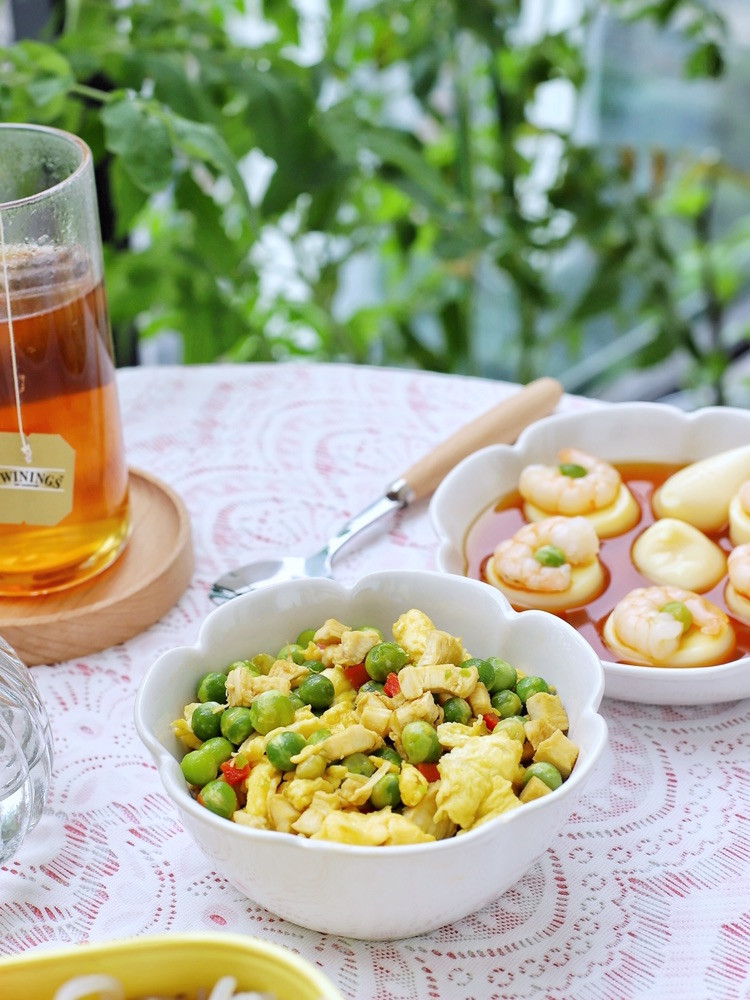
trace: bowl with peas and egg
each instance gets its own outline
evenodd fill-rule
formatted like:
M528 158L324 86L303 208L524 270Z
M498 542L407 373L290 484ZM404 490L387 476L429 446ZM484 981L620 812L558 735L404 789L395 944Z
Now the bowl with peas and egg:
M222 605L207 617L195 645L169 650L152 665L139 688L135 710L136 727L184 824L216 870L252 900L290 921L321 931L364 939L402 938L426 932L476 912L516 882L564 830L606 746L606 725L598 712L604 677L597 657L575 629L547 611L516 612L500 592L475 580L428 571L395 570L369 575L350 588L332 580L303 580L271 585Z
M631 701L658 704L695 704L738 699L750 696L750 411L715 406L689 413L664 404L635 402L606 405L552 415L527 428L513 445L489 446L464 459L442 482L431 499L431 517L439 539L438 568L444 572L479 580L504 594L515 609L544 608L567 621L582 634L603 662L606 695Z

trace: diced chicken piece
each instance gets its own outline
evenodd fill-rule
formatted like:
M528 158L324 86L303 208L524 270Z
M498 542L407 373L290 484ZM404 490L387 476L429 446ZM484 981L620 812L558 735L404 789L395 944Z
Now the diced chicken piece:
M270 668L267 676L274 677L286 678L290 685L290 689L295 687L310 673L308 668L291 660L280 660L276 659Z
M464 648L461 639L453 636L442 630L434 629L427 635L423 653L415 665L419 667L432 664L452 664L457 666L464 662Z
M558 695L544 692L540 692L528 697L526 707L529 718L533 720L544 718L552 727L566 733L569 727L569 720L561 699Z
M427 793L429 785L428 781L418 769L408 762L404 762L399 773L399 793L403 804L407 807L413 807L419 804Z
M437 809L436 800L440 782L431 782L428 787L426 794L419 804L413 807L408 807L403 810L403 816L416 825L426 833L438 840L446 839L454 835L457 829L455 825L446 814L439 820L434 819Z
M276 794L272 795L268 803L268 817L271 828L279 832L288 833L294 833L293 825L299 818L301 813L286 797Z
M343 799L351 805L362 806L367 802L377 782L395 767L389 761L383 761L374 773L369 778L363 775L351 774L340 786L339 791Z
M347 630L342 634L340 643L327 649L323 655L324 662L329 662L334 665L349 666L363 662L369 651L381 641L379 634L374 629L365 629L363 630ZM330 660L325 656L330 653Z
M569 777L578 756L578 747L568 737L557 729L553 734L539 744L534 754L534 761L546 762L554 765L560 772L564 780Z
M327 645L340 642L343 633L348 630L348 626L335 619L327 619L319 629L315 633L313 637L313 642Z
M317 833L323 821L327 815L340 809L343 803L340 795L336 792L316 791L310 804L292 825L293 831L303 836L310 837Z
M476 688L478 681L478 670L473 666L462 668L449 663L447 664L433 664L418 666L405 666L398 675L401 692L407 700L415 699L425 691L436 693L444 693L466 699Z
M553 790L537 776L533 776L527 783L521 792L519 798L522 803L526 803L542 797L550 793Z
M255 675L243 667L239 667L230 671L227 677L226 687L228 705L233 706L250 706L255 698L265 690L278 690L287 696L290 692L290 682L286 677L280 676Z
M502 804L505 809L519 805L518 800L512 792L512 782L517 777L522 745L502 732L473 739L443 755L437 766L441 777L437 796L438 810L436 818L446 815L461 828L470 829L475 822L486 816L486 802L490 799ZM508 786L511 791L510 799L505 793Z
M434 725L441 716L441 710L435 701L430 692L426 692L418 698L407 702L392 712L390 735L398 738L403 729L410 721L426 721Z
M314 834L312 839L320 839L367 846L419 843L430 842L435 838L425 833L417 825L387 807L370 813L362 813L354 811L340 811L329 813L325 818L318 832Z
M411 609L401 615L394 625L392 630L395 641L406 651L412 662L418 662L424 652L429 634L434 630L434 626L430 618L424 613L416 609Z
M263 828L268 828L268 805L269 799L275 792L281 779L281 775L268 761L262 761L252 768L246 782L247 800L243 812L248 816L254 817Z
M490 695L484 684L478 683L467 699L474 715L480 718L487 713L493 712Z
M392 707L389 699L375 692L367 692L357 696L355 704L355 710L362 725L376 733L382 737L386 736L391 726Z
M527 721L524 725L526 737L533 747L535 751L539 745L557 730L545 717Z
M339 760L348 755L357 752L369 753L383 745L383 739L376 733L362 725L358 723L348 727L340 732L334 733L326 739L322 741L320 745L329 761Z

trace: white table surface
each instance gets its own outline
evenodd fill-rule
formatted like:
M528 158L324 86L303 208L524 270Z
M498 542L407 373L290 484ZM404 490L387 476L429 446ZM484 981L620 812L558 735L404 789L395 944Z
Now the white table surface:
M603 700L611 743L594 781L568 827L517 884L482 912L424 937L389 943L366 943L319 934L285 922L244 898L212 870L180 823L133 728L134 691L149 664L172 645L191 643L211 606L207 590L218 575L254 554L279 550L306 555L432 446L516 388L503 383L430 373L326 365L247 365L126 369L118 375L129 463L157 476L181 494L192 517L196 566L190 588L161 622L122 645L62 665L32 668L52 718L56 744L53 784L44 818L0 873L0 956L62 944L104 941L136 934L175 931L240 932L288 947L322 968L345 997L366 1000L625 1000L632 998L737 1000L750 997L750 701L685 708L655 707ZM345 582L389 566L433 569L436 544L425 501L401 512L337 559L336 576ZM565 396L560 409L589 405Z

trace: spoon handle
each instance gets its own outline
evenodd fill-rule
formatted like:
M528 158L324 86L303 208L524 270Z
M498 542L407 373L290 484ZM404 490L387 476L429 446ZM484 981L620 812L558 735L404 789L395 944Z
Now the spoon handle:
M404 472L402 478L410 488L410 500L418 500L430 495L445 476L458 462L471 453L489 444L512 443L523 429L534 421L550 414L562 397L563 387L556 379L544 376L531 382L514 394L460 429Z

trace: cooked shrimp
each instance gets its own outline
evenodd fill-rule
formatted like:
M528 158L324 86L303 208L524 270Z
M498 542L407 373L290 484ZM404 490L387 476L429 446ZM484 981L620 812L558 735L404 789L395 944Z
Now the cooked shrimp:
M655 586L633 590L616 605L610 617L610 621L618 640L649 663L665 663L677 653L684 636L690 629L695 629L710 640L724 636L728 628L728 619L722 610L696 593L672 586Z
M727 559L727 566L728 580L737 592L746 598L750 598L750 543L744 543L733 548Z
M605 508L616 500L622 482L620 474L612 465L581 450L574 448L564 448L559 453L559 464L555 466L532 464L522 470L519 481L519 491L523 499L551 513L569 515L581 515Z
M525 525L510 538L500 543L494 551L493 560L494 569L500 578L510 585L534 591L555 592L566 590L570 585L573 566L590 562L595 558L599 550L599 539L590 522L583 517L555 516Z
M731 551L727 559L727 581L724 592L725 601L731 614L745 623L750 623L750 543L746 542L736 545Z

